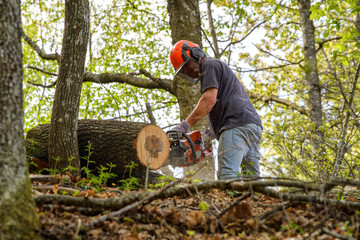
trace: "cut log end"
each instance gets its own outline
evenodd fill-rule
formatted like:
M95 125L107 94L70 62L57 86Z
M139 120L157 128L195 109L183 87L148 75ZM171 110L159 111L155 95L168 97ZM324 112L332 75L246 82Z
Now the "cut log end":
M169 154L170 150L170 145L169 140L165 132L159 127L153 124L149 124L144 127L139 133L136 140L136 150L138 158L143 165L146 166L149 164L149 168L153 170L159 169L163 164L166 160Z

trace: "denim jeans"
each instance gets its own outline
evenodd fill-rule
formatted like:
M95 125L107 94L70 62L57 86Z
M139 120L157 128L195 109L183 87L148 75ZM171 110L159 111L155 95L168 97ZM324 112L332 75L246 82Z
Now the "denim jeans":
M220 136L219 140L218 157L218 179L230 179L239 177L239 171L242 167L242 175L247 176L260 176L260 160L261 154L259 150L259 146L262 136L262 128L255 124L248 124L223 131Z

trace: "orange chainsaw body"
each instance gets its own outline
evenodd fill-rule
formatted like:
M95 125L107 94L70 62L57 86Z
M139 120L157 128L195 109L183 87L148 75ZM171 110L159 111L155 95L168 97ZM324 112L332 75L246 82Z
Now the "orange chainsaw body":
M203 159L211 154L211 149L205 149L203 140L202 135L199 131L194 131L187 133L179 133L174 131L167 132L169 138L170 144L170 152L167 163L175 167L187 167L199 163Z

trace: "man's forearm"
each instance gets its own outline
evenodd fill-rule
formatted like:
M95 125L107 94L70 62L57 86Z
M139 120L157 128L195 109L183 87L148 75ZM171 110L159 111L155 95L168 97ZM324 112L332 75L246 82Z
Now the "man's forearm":
M191 126L192 126L197 123L200 119L207 115L211 110L210 108L209 110L207 104L203 101L200 100L195 108L190 115L186 118L186 122Z
M191 126L192 126L205 116L211 111L214 106L216 102L217 93L217 89L216 88L212 88L210 89L205 91L204 93L197 104L195 108L190 115L186 118L186 122Z

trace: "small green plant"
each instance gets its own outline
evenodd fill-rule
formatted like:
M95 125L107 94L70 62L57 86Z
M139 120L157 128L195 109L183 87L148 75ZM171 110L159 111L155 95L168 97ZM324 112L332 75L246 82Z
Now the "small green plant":
M73 159L74 161L75 159L75 157L74 156L70 156L68 159L68 166L64 168L63 167L63 172L67 172L67 171L71 173L73 173L79 170L77 169L79 168L72 166Z
M48 168L43 170L47 170L51 176L52 174L54 178L55 179L58 173L59 173L61 172L57 169L57 165L60 160L61 160L59 156L55 158L53 158L55 162L54 168Z
M305 232L301 227L292 221L289 221L291 222L287 225L283 225L281 228L282 231L291 230L293 229L298 231L299 233L304 234Z
M150 184L148 185L152 188L162 188L175 180L174 177L170 176L161 176L157 178L160 182L155 184Z
M38 169L38 166L33 160L30 160L28 161L29 165L29 169L32 165L33 167L34 165L35 169ZM35 173L39 173L41 171L36 170Z
M99 180L100 184L106 185L109 179L116 177L117 175L111 172L112 168L116 167L116 165L110 162L111 163L107 163L108 168L101 165L98 172L99 174Z
M96 191L101 191L101 187L107 184L108 180L117 176L116 174L111 172L114 167L116 167L116 165L111 163L107 163L108 167L104 167L102 164L98 169L98 175L92 174L90 171L88 177L89 178L83 179L79 182L81 187L86 188L90 188L94 187Z
M127 168L129 168L129 177L128 179L124 179L119 181L121 185L118 187L122 190L133 190L138 189L138 184L139 186L140 179L135 177L132 177L132 170L137 166L139 165L134 162L132 160L130 164L125 166Z
M337 196L337 200L340 200L338 201L343 200L344 200L342 193L342 191L338 191Z
M87 153L87 155L82 157L80 157L86 161L86 166L83 166L81 169L82 172L85 173L85 178L80 181L79 182L79 183L81 187L86 189L94 187L97 191L101 191L102 186L107 184L108 180L117 176L116 174L111 172L114 167L116 167L116 165L112 163L107 163L107 167L102 165L98 168L98 175L92 173L92 169L91 171L90 166L91 163L95 163L95 161L90 160L90 158L94 150L90 142L89 142L85 149Z
M92 147L90 141L86 147L86 149L87 155L83 157L80 157L86 161L86 166L82 167L82 171L84 171L86 175L86 178L89 179L91 172L90 167L89 169L89 164L91 163L95 163L95 161L91 161L90 158L90 157L92 154L94 149Z
M36 144L38 142L34 141L36 140L30 139L28 140L27 141L27 147L26 145L27 151L26 150L27 155L27 159L30 159L32 157L32 153L36 151L35 143Z
M35 148L36 141L32 139L29 139L28 141L27 139L26 154L27 163L29 164L28 167L30 171L35 173L40 174L40 171L38 170L39 166L32 160L33 158L32 153L36 151L36 146Z
M199 206L198 206L200 210L205 211L208 209L208 204L205 202L201 201L199 204Z
M188 181L196 183L200 182L202 181L191 177L192 175L193 177L196 173L196 171L191 170L190 172L186 172L186 175L190 175L190 177L186 179L188 180Z
M120 184L119 189L124 190L129 190L129 191L138 189L138 184L139 186L140 179L135 177L131 177L131 178L124 179L119 181L121 185Z
M238 176L248 177L253 176L256 174L252 171L248 170L244 170L243 172L242 170L242 175L239 171L238 174ZM245 166L243 163L241 167L242 167L243 170L245 167ZM254 165L254 163L249 163L250 165Z

